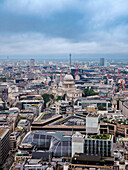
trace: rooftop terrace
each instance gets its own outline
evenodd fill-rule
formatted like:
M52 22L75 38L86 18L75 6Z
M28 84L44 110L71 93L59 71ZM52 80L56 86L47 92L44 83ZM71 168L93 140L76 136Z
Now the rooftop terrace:
M101 139L105 140L110 139L111 141L112 135L108 134L101 134L99 135L94 135L88 136L88 138L97 139Z

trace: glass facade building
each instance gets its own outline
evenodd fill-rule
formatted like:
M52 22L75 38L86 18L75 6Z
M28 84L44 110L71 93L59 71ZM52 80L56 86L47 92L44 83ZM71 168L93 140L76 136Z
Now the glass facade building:
M56 157L71 156L71 137L64 136L64 133L61 133L57 132L59 133L53 132L53 133L41 131L37 131L39 132L31 132L27 134L24 138L22 142L22 144L30 144L35 145L40 149L44 150L48 150L53 153L53 156Z
M23 139L21 144L25 145L30 144L34 146L35 144L37 147L37 148L45 151L49 151L52 153L53 157L69 157L73 156L76 152L79 153L84 153L87 155L98 155L102 157L111 157L113 152L113 137L112 135L108 135L108 138L105 139L104 135L103 138L99 138L98 139L99 135L94 135L93 137L89 136L88 137L84 136L79 133L78 132L71 137L72 136L64 136L64 133L62 132L52 132L38 131L36 132L29 132Z
M111 157L113 152L113 137L112 135L112 139L108 139L104 140L103 139L99 139L85 138L84 151L85 154L92 155L98 155L106 157Z
M100 58L100 66L104 66L104 58Z

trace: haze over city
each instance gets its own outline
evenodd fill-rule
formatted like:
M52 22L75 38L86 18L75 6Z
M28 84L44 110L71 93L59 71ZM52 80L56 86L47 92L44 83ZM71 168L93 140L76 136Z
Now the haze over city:
M122 0L111 1L113 0L85 0L60 0L49 0L51 1L43 0L44 1L36 0L1 0L0 3L0 59L6 59L7 56L10 56L10 59L26 59L31 57L35 57L35 59L45 58L47 56L50 60L50 56L53 59L62 59L72 53L74 57L78 59L81 58L83 59L92 57L92 59L103 57L110 59L127 59L128 49L128 1L126 0L120 1Z

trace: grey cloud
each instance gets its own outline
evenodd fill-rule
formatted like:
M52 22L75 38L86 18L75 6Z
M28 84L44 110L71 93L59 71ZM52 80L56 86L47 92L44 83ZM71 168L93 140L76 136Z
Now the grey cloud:
M43 35L41 34L36 34L30 33L32 34L25 34L21 35L21 34L14 35L10 35L9 38L5 34L5 36L0 35L0 40L1 38L0 44L1 48L0 49L0 54L3 55L8 55L6 54L15 55L28 55L54 54L58 53L59 54L72 52L77 54L84 53L109 53L114 53L115 51L121 53L128 53L128 44L122 43L116 43L106 44L106 45L95 42L83 42L74 43L68 40L60 38L55 38L49 39Z
M127 53L128 41L128 0L49 0L4 0L0 4L0 43L1 47L0 52L2 54L31 54L54 53L67 53L70 51L76 53L111 53L118 52Z

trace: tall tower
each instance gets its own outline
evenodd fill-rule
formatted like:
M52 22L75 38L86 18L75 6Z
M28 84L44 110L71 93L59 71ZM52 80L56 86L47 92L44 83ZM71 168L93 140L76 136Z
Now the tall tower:
M100 66L104 66L104 58L100 58Z
M69 57L70 61L69 65L71 68L71 52L69 55L70 59Z
M30 65L31 67L35 66L35 59L30 59Z

